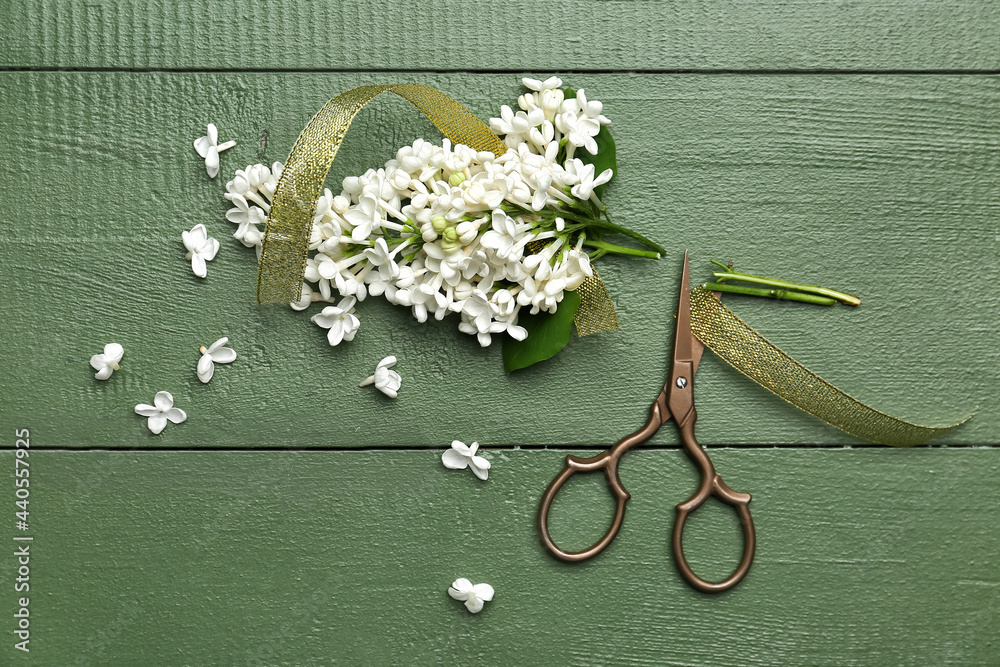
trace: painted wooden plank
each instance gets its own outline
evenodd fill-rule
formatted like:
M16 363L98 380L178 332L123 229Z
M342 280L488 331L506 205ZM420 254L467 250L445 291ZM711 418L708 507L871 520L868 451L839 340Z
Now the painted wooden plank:
M993 664L1000 632L997 572L1000 452L992 449L850 450L714 450L715 463L733 488L751 491L760 549L750 575L733 591L717 596L699 595L680 581L667 550L674 506L694 488L694 470L678 450L635 451L625 458L621 478L633 494L623 531L607 553L585 564L565 565L544 554L533 527L538 498L566 451L491 450L492 476L483 484L466 471L445 471L436 450L396 452L32 452L30 526L29 606L32 664L423 664L440 663L593 665L703 664L736 665L803 664ZM716 507L694 518L686 534L691 557L707 575L722 575L739 552L737 521ZM592 480L572 487L554 510L560 536L573 544L598 535L611 510L608 495ZM16 599L12 517L6 517L7 555L0 560L6 638L0 650L4 664L24 663L10 639ZM446 595L446 587L460 575L495 586L496 598L476 617ZM0 454L4 471L13 469L13 453ZM47 444L33 433L32 446Z
M827 0L707 3L586 0L560 0L541 7L531 0L513 0L493 5L487 15L478 4L439 0L417 3L395 0L374 4L358 0L317 4L301 0L272 0L251 5L233 0L178 3L161 0L41 0L10 7L0 31L0 65L18 67L146 68L341 70L414 69L445 71L492 70L619 70L636 71L693 70L971 70L1000 68L1000 6L991 0L944 3L921 0L875 0L858 4Z
M691 249L694 281L709 278L709 258L732 259L743 269L830 285L862 295L859 310L731 298L735 311L804 364L873 406L912 420L941 424L975 410L977 417L939 442L951 444L996 444L1000 428L997 322L1000 304L989 286L998 282L997 185L1000 168L1000 82L996 77L820 76L574 76L567 80L605 101L618 144L620 173L607 197L617 219L662 242L672 253L663 261L609 259L600 265L624 325L620 331L574 340L558 360L507 377L502 371L498 346L484 351L450 321L417 326L408 312L371 299L360 306L361 330L353 343L331 349L306 314L254 304L255 268L252 254L228 236L222 178L210 182L190 144L211 120L240 144L222 157L225 176L255 160L282 160L303 125L327 98L357 84L414 79L444 89L485 119L518 93L519 80L510 75L93 73L0 74L0 153L7 179L0 198L7 223L0 245L4 324L0 334L5 391L0 417L39 430L53 445L125 447L376 446L439 445L457 437L490 445L592 445L612 442L641 423L663 380L682 250ZM698 379L699 437L708 444L851 444L857 441L793 409L710 357ZM360 115L334 167L335 180L377 166L415 136L440 136L403 101L385 98ZM224 243L205 281L192 277L179 236L198 222ZM191 418L154 438L132 407L168 389ZM227 334L241 357L206 386L195 378L198 347ZM387 354L397 355L404 388L396 402L355 386ZM96 382L86 360L110 340L126 346L123 368L107 383ZM676 442L673 430L657 441Z

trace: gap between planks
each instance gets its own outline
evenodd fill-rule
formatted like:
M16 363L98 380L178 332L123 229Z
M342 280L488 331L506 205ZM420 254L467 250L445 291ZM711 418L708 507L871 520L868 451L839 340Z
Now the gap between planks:
M290 447L269 446L257 447L224 447L210 446L193 448L187 447L151 446L133 448L46 446L33 447L31 451L128 453L151 452L370 452L374 451L395 452L443 450L444 445L420 445L403 447L383 446L336 446ZM923 445L915 447L894 447L870 443L861 443L854 445L832 444L784 444L747 446L719 445L707 445L713 452L724 450L772 450L776 449L831 450L904 449L981 450L1000 449L1000 445ZM579 445L490 445L485 451L517 451L521 450L576 451L607 448L610 444L583 444ZM678 444L659 444L640 447L644 451L664 451L681 450L682 446ZM1 447L0 452L14 452L17 448Z
M513 75L534 72L530 69L439 69L415 68L347 68L341 69L319 68L158 68L19 66L0 66L0 72L85 73L200 73L213 74L224 73L245 74L249 73L332 74L428 74ZM838 69L834 68L790 69L768 69L752 70L717 68L681 68L677 69L652 69L630 70L597 69L559 70L561 75L685 75L799 76L804 75L859 75L863 76L880 75L903 76L965 76L969 75L992 76L1000 75L1000 69Z

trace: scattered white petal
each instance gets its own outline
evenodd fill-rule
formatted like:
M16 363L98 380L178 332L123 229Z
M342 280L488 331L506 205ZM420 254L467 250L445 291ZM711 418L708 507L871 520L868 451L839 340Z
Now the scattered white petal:
M377 389L389 397L394 398L397 396L401 385L401 376L390 368L397 362L396 356L388 356L380 361L373 376L370 376L360 383L359 387L374 384Z
M467 467L471 468L473 473L481 480L486 480L491 464L487 459L476 454L479 447L477 442L467 445L455 439L451 444L451 448L442 453L442 463L449 469L463 469Z
M90 360L90 364L97 372L94 376L99 380L106 380L112 375L113 371L119 369L119 364L123 355L123 349L121 345L116 343L110 343L104 346L104 350L102 354L93 355Z
M353 297L346 297L340 301L338 305L325 307L322 311L311 318L313 322L322 327L329 329L328 336L328 342L334 346L343 341L352 341L360 324L359 319L352 313L357 300Z
M208 236L207 231L204 224L197 224L189 231L182 232L182 240L188 252L184 258L191 260L193 273L200 278L205 278L207 274L207 267L206 262L215 258L220 246L219 241Z
M231 363L237 358L237 354L232 348L224 347L228 341L228 337L223 337L214 342L211 346L200 346L199 351L202 355L197 366L197 373L199 378L202 383L206 383L210 381L214 374L214 363Z
M210 178L215 178L219 172L219 153L228 149L236 145L236 141L229 141L219 145L217 127L211 123L207 127L208 135L197 138L194 142L194 147L199 156L205 160L207 172Z
M159 434L165 427L167 421L178 424L186 420L187 416L183 410L173 407L173 397L169 392L161 391L155 395L153 405L141 404L135 405L135 412L141 416L147 417L147 427L155 434Z
M493 587L486 583L482 583L473 585L467 578L459 578L454 581L448 590L448 594L454 599L463 601L467 609L472 613L477 613L483 609L485 602L493 600L495 592Z

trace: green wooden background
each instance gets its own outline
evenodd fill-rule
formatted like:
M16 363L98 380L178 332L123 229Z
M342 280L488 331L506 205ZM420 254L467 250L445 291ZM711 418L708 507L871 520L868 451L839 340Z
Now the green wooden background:
M14 429L31 430L31 653L13 649L16 559L0 556L0 664L87 664L1000 664L1000 403L999 300L1000 268L1000 2L716 2L520 1L488 6L439 0L422 3L41 0L5 8L0 26L0 102L2 351L0 539L14 545ZM439 87L486 119L520 92L520 77L553 74L605 103L619 149L619 173L606 198L619 219L672 250L661 262L603 259L600 266L623 323L620 331L574 340L558 360L507 377L497 348L484 350L449 322L418 326L407 312L370 299L359 308L362 325L355 342L332 349L305 314L255 305L253 255L230 237L223 182L250 162L283 160L305 122L329 97L359 84L414 81ZM533 529L539 496L568 453L593 453L638 426L663 381L682 250L691 251L693 280L709 277L709 258L735 260L739 268L838 287L862 296L858 310L727 298L736 313L808 367L876 408L923 423L944 423L976 411L974 419L924 448L897 450L867 445L797 411L707 354L698 377L699 434L731 487L752 493L760 546L753 569L741 586L719 597L696 594L678 578L668 548L674 506L692 492L696 479L670 428L624 459L622 479L633 495L623 533L608 552L589 563L567 566L546 556ZM399 145L438 133L402 100L378 99L357 118L334 167L331 183L384 162ZM581 548L604 531L612 503L597 478L572 482L553 510L557 539ZM729 511L715 505L694 516L687 533L693 563L708 576L724 576L739 554L739 531ZM453 438L482 443L494 466L487 483L440 466L439 455ZM223 246L205 281L191 276L179 234L201 221ZM153 437L132 407L169 389L190 419ZM210 181L190 144L210 121L240 145L223 154L221 178ZM204 386L196 378L197 347L226 334L241 357ZM387 354L397 355L404 388L395 402L355 386ZM474 617L444 592L459 575L494 585L497 598ZM106 383L96 382L86 360L112 339L126 348L122 369Z

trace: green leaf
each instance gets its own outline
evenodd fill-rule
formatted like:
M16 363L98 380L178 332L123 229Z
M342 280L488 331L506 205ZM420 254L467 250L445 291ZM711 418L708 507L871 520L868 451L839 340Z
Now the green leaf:
M613 169L613 174L609 182L614 180L618 172L616 156L616 146L607 125L602 125L598 134L595 138L598 148L597 154L593 155L584 148L577 149L573 156L585 163L593 164L595 169L595 177L608 169ZM595 187L595 192L599 198L603 199L605 189L608 183ZM564 88L564 93L567 98L575 97L576 93L572 87Z
M518 319L518 324L526 329L529 335L522 341L518 341L508 336L504 336L502 353L505 370L509 373L548 359L560 351L569 341L571 335L574 317L580 304L580 295L575 291L566 291L555 313L521 314Z

